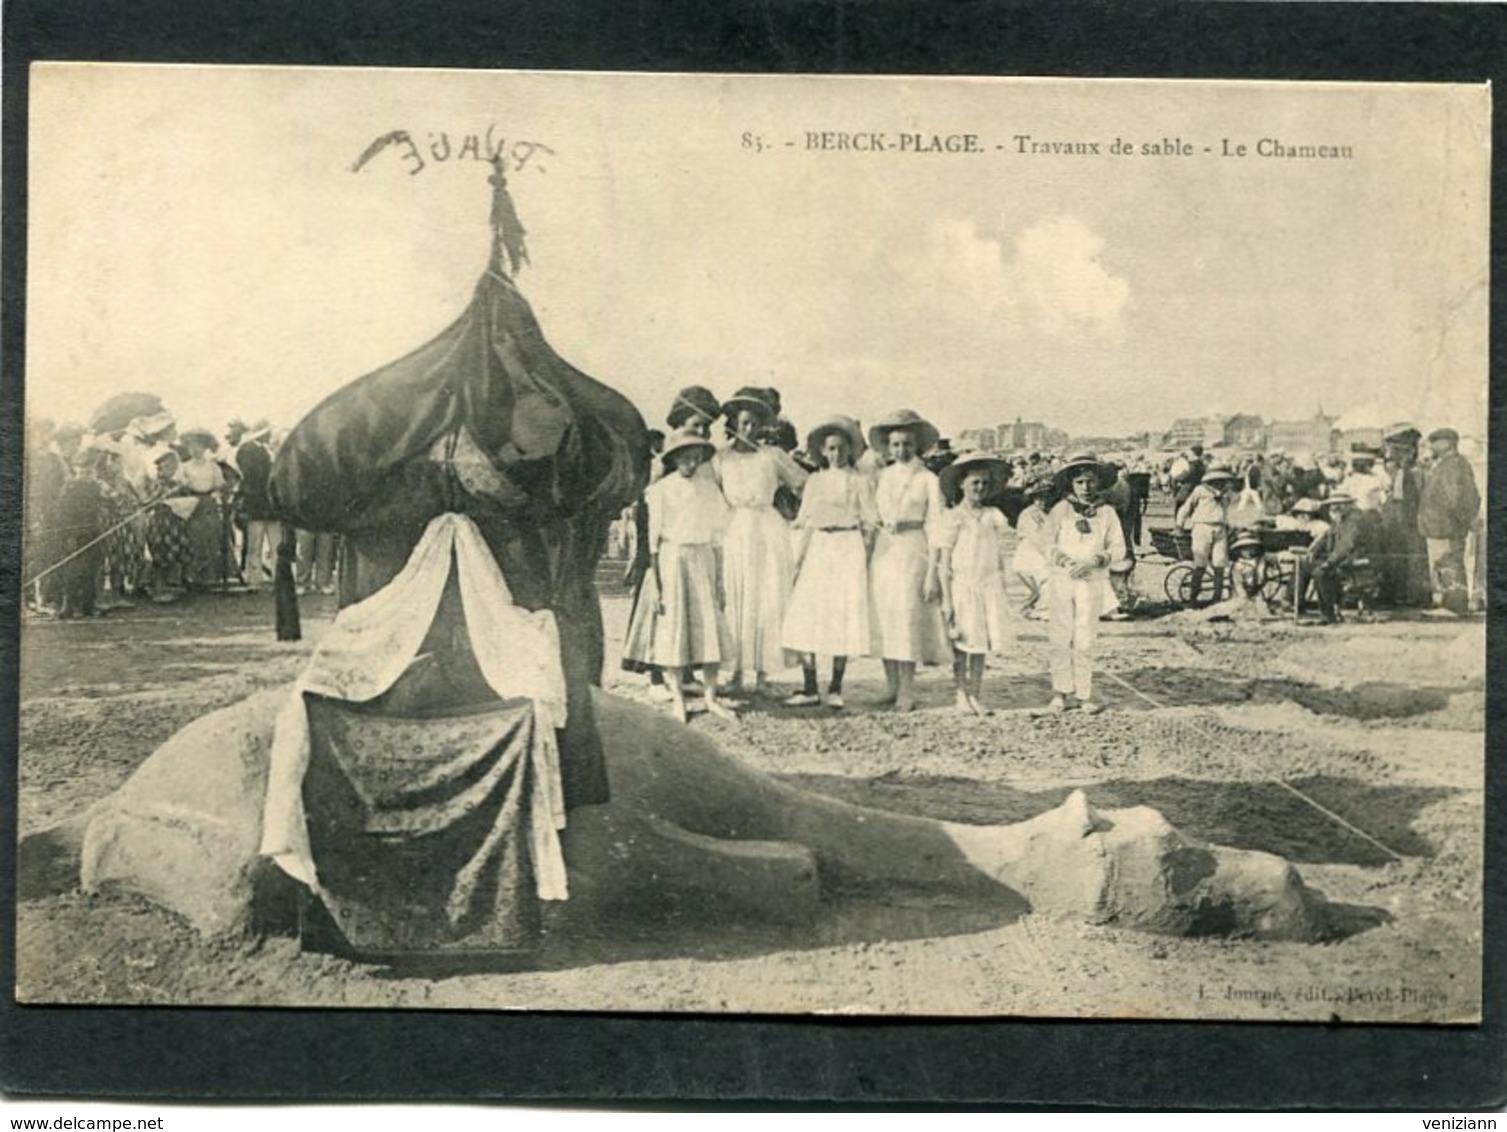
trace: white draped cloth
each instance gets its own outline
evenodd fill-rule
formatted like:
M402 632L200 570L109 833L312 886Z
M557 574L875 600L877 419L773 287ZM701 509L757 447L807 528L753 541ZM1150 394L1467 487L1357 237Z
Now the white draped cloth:
M367 702L391 688L418 654L437 613L453 564L456 569L471 649L489 686L502 700L531 700L534 713L533 738L527 756L532 766L531 849L539 899L567 899L566 871L558 833L566 825L556 732L566 721L566 697L557 626L550 610L529 611L517 606L495 559L472 519L455 512L433 518L401 572L386 586L359 603L341 610L318 645L276 720L270 756L261 850L288 874L318 892L320 888L310 846L301 790L311 751L305 692L351 702Z

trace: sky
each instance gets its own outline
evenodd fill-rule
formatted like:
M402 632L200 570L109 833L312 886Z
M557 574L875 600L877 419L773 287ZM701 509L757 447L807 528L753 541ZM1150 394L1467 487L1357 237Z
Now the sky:
M775 385L801 430L836 412L868 420L896 407L913 407L949 433L1024 417L1085 435L1165 429L1175 417L1243 411L1286 420L1323 410L1357 426L1407 419L1484 435L1487 378L1489 102L1484 86L648 75L48 65L34 71L31 99L26 374L29 415L81 420L114 392L157 392L184 427L221 428L232 415L288 426L335 389L424 343L461 313L488 255L489 167L471 155L501 137L532 260L518 278L556 352L662 421L677 387L698 382L727 397L740 385ZM1261 144L1347 146L1347 159L1261 157ZM374 139L407 130L415 149L392 143L352 170ZM879 153L839 147L841 133L883 143Z

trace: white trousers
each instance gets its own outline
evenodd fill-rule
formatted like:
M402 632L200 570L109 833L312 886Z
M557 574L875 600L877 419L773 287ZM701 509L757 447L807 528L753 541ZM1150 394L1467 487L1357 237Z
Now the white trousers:
M1085 580L1074 580L1063 574L1055 574L1049 579L1046 589L1050 619L1048 630L1052 684L1055 694L1075 694L1082 702L1092 698L1092 668L1091 651L1096 639L1098 619L1104 606L1103 594L1106 584L1104 576L1096 574Z

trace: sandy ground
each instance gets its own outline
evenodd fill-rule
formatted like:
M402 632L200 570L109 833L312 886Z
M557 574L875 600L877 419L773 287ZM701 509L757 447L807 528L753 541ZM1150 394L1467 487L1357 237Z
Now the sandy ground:
M904 716L873 706L884 681L877 660L852 664L845 712L751 704L736 725L696 715L691 723L755 766L811 789L876 807L976 823L1018 821L1054 806L1079 785L1098 806L1153 805L1187 832L1214 842L1284 854L1309 883L1350 910L1355 933L1322 945L1164 938L1034 913L1004 913L929 894L833 898L810 931L744 923L657 922L588 933L555 925L539 963L527 970L397 971L300 951L292 938L203 941L177 918L133 897L72 892L18 908L18 995L29 1002L258 1004L627 1011L637 1010L1459 1021L1480 1016L1484 625L1401 620L1328 629L1275 625L1197 624L1166 618L1105 625L1100 648L1104 715L1033 716L1048 695L1045 625L1021 621L1017 649L991 662L984 686L989 718L962 717L953 708L949 672L923 673L921 709ZM19 830L24 834L73 815L123 782L162 740L205 711L290 680L333 612L333 598L304 598L305 641L282 645L273 640L271 595L227 595L123 611L86 623L27 622L23 635ZM610 670L605 683L614 693L643 700L643 680ZM620 639L627 602L605 600L609 636ZM1159 593L1160 578L1148 564L1138 584Z

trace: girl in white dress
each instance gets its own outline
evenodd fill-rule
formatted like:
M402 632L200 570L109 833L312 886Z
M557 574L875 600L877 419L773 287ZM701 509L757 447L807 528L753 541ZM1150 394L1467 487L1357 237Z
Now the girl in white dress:
M775 495L782 486L800 492L807 475L783 450L760 443L761 435L775 423L776 411L762 389L742 388L721 407L733 442L713 460L713 470L732 512L723 541L723 581L726 598L726 613L734 649L727 659L733 668L732 687L741 692L744 673L753 673L755 694L768 695L766 673L794 662L781 644L785 605L794 578L789 527L775 506Z
M648 516L649 575L627 635L625 658L659 667L669 688L673 713L683 722L687 715L682 669L691 665L702 670L704 704L709 713L728 719L736 718L716 697L717 675L722 660L730 654L732 642L722 610L720 540L727 518L727 506L713 478L697 474L714 450L712 443L691 429L682 429L667 439L662 458L668 472L645 491Z
M1122 563L1128 555L1119 518L1101 494L1113 480L1110 471L1091 453L1080 453L1069 457L1057 475L1058 489L1065 496L1050 512L1043 537L1049 548L1048 596L1050 615L1049 639L1054 696L1049 706L1052 713L1067 710L1066 696L1074 695L1085 713L1094 714L1101 710L1092 697L1092 651L1100 616L1117 605L1108 577L1110 566Z
M868 480L853 467L853 456L865 446L856 420L836 416L822 423L809 435L806 452L820 455L824 467L808 478L796 522L796 579L785 610L784 645L800 654L805 688L784 701L790 706L808 706L823 702L833 709L843 708L842 685L848 656L869 654L872 642L867 550L878 520ZM816 655L832 657L831 677L824 702L818 692Z
M1016 518L1017 546L1011 562L1011 570L1027 594L1018 611L1021 617L1039 620L1045 616L1041 604L1048 578L1048 562L1042 535L1054 497L1055 490L1050 476L1040 476L1025 483L1023 490L1029 505Z
M919 456L937 443L937 429L911 410L898 410L869 429L869 444L885 446L893 462L878 474L875 499L880 523L870 567L871 603L875 617L875 648L884 662L888 691L884 702L893 702L898 712L914 708L914 672L917 664L943 664L952 658L940 607L941 590L937 569L937 545L944 506L937 477L922 464Z
M993 487L1003 483L1007 468L1004 462L980 453L963 455L941 473L943 497L958 500L947 513L941 545L939 570L942 589L942 605L953 646L958 709L970 714L985 715L979 699L987 654L1004 652L1009 638L1005 581L1008 522L997 508L983 504Z

